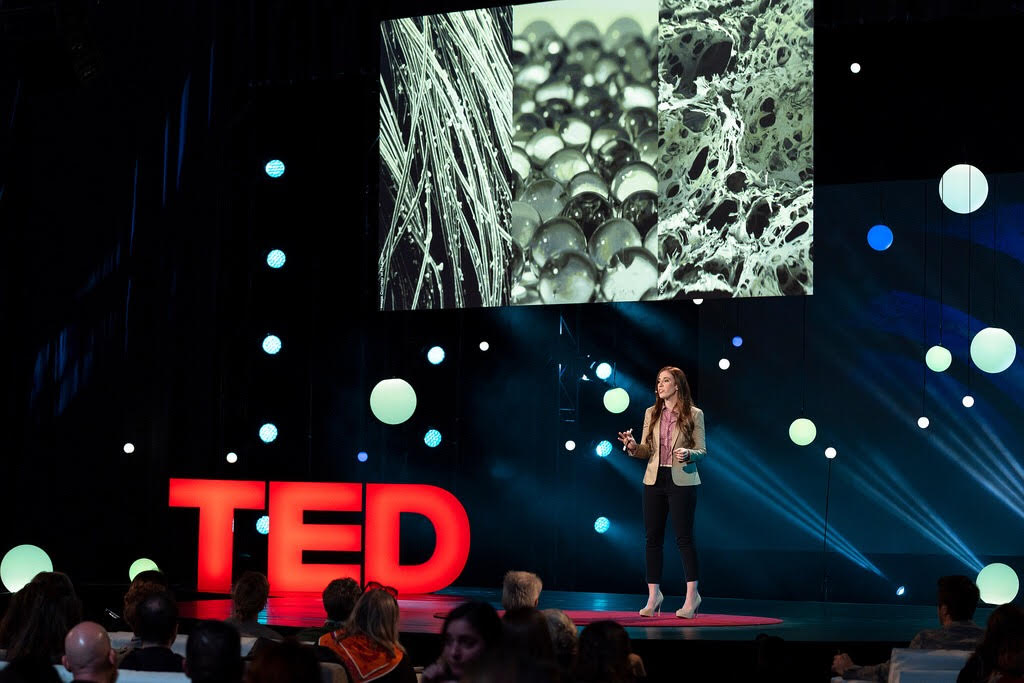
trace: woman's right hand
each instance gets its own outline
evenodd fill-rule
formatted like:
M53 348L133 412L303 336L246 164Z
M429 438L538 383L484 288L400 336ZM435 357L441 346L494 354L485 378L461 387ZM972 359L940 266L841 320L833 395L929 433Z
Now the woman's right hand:
M622 443L625 450L631 453L635 451L637 447L637 443L632 435L632 428L624 432L618 432L618 438Z

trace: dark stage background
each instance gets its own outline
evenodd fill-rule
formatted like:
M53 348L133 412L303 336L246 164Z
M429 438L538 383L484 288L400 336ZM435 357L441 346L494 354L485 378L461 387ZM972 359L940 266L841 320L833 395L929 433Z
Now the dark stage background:
M709 451L697 520L703 591L710 595L816 599L930 602L938 574L967 573L997 559L1024 571L1024 493L1020 476L1022 364L990 377L967 365L968 334L992 324L1021 339L1024 184L1022 146L1002 65L1019 63L1013 48L1024 22L1015 5L950 3L816 6L816 285L813 297L397 313L376 312L376 192L377 21L413 12L393 2L358 8L322 3L148 3L144 14L128 3L63 3L8 5L1 11L3 58L0 68L0 220L9 248L3 267L5 445L0 485L0 553L21 542L39 545L79 583L124 583L132 560L150 556L181 586L195 585L196 513L166 507L168 477L431 483L452 491L468 510L472 531L471 557L457 585L493 587L508 568L535 569L552 589L643 592L639 461L594 455L595 444L641 422L660 365L683 366L707 417ZM990 199L971 217L953 215L939 204L936 182L946 167L971 162L989 175ZM376 382L395 375L410 380L420 397L416 414L403 426L385 427L370 414L367 396ZM235 570L266 568L266 537L255 532L256 510L236 515ZM591 363L613 362L613 381L630 392L630 408L620 417L605 412ZM411 517L403 522L403 562L423 561L434 543L430 527ZM804 449L788 440L787 426L802 413L816 421L819 437ZM953 367L941 376L923 369L924 350L940 341L953 352ZM892 227L896 242L884 253L868 248L866 230L879 221ZM827 546L823 541L829 444L833 446ZM259 343L269 331L283 338L281 354L264 355ZM270 158L284 159L288 171L275 182L261 170ZM272 272L263 261L272 247L287 252L286 267ZM274 444L261 444L256 430L270 420L281 430ZM424 352L437 343L448 353L441 366L428 365ZM670 551L667 578L679 592L682 572ZM443 433L436 450L422 442L428 427ZM599 514L612 522L607 535L592 530ZM959 402L968 386L978 403L967 410ZM471 7L416 5L415 13Z

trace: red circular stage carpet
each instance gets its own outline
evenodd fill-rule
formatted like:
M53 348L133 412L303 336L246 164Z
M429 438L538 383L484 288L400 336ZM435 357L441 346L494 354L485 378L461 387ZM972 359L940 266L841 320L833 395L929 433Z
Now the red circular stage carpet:
M693 619L683 619L676 617L673 611L664 612L659 616L649 617L640 617L636 612L577 610L565 610L567 614L578 627L602 620L613 620L626 627L669 627L676 628L689 626L698 627L758 626L783 623L781 619L761 616L717 614L699 614ZM447 612L435 612L435 618L443 619Z

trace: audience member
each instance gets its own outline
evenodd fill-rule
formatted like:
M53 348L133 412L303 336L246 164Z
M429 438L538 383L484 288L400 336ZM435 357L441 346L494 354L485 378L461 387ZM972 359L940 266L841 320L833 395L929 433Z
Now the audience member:
M264 574L252 571L246 571L237 580L232 591L233 616L226 620L237 628L242 636L248 636L278 641L282 640L282 636L276 631L258 621L258 615L266 606L269 596L269 581Z
M238 683L242 680L243 668L241 653L240 634L233 625L219 621L201 621L193 628L187 639L184 672L195 683Z
M989 680L993 683L1024 683L1024 634L1016 632L1002 639L998 649L995 667L995 672Z
M117 651L117 655L119 662L133 649L141 645L136 626L136 612L139 604L151 595L167 592L166 581L149 581L143 575L159 574L159 572L147 571L139 574L132 582L124 597L122 619L133 632L133 637L128 644Z
M539 599L542 589L542 582L538 575L525 571L509 571L504 575L502 595L502 606L507 611L522 608L536 608L539 603Z
M326 621L322 627L305 629L295 634L295 638L301 642L311 642L316 643L324 635L340 628L348 618L355 604L362 592L361 586L353 579L347 577L333 580L326 586L322 594L322 599L326 615Z
M612 620L593 622L585 627L579 637L579 653L575 673L575 683L631 683L646 677L642 661L638 656L632 653L628 634L622 626Z
M497 648L470 666L461 683L545 683L554 680L552 671L549 665L534 661L529 658L518 653L501 648Z
M444 683L461 680L469 666L478 661L486 654L500 646L502 638L502 623L493 607L486 602L470 601L460 605L446 615L441 631L442 653L438 660L424 669L422 679L427 683Z
M86 621L74 626L68 633L65 639L64 649L65 653L62 658L63 665L72 675L75 681L87 681L93 683L113 683L117 677L116 655L112 648L109 636L106 630L98 623Z
M984 631L971 620L976 609L979 598L979 589L967 576L942 576L938 581L937 611L940 628L923 630L914 637L908 648L917 649L974 650L981 639ZM860 666L854 663L847 653L834 656L832 669L845 678L883 682L888 680L889 662L867 666Z
M766 683L787 682L793 679L794 666L787 652L785 641L780 637L761 633L756 636L754 643L754 650L755 662L752 679Z
M23 656L11 660L8 666L0 671L0 683L61 683L62 680L54 665L48 658L39 656Z
M343 627L325 635L320 639L319 644L333 650L339 657L352 683L365 683L371 680L383 683L415 683L416 675L408 656L398 639L399 609L395 589L371 584L357 601L349 618Z
M54 664L59 663L64 650L64 639L71 627L81 621L81 604L67 575L57 572L41 572L15 594L0 624L0 648L6 648L6 659L12 660L24 657L41 657Z
M175 600L169 593L162 592L149 595L137 605L135 616L135 632L140 642L139 646L132 649L119 664L122 669L144 671L183 672L183 658L172 651L170 647L177 635L178 610Z
M562 679L566 681L574 669L578 650L578 631L574 623L565 612L559 609L546 609L541 611L547 620L557 665Z
M546 673L543 680L558 680L558 669L551 637L546 617L535 608L520 608L505 612L502 619L504 627L503 640L503 649L536 662Z
M249 667L245 677L246 683L320 683L320 667L312 648L301 644L292 637L281 642L269 642L262 648Z
M1005 604L996 608L988 619L985 632L975 651L967 661L957 678L957 683L987 683L993 671L995 671L1000 649L1004 641L1011 637L1024 633L1024 611L1012 604Z

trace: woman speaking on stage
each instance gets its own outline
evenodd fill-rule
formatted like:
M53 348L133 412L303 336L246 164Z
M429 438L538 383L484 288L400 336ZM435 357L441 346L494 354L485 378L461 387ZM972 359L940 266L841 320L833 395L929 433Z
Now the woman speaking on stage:
M642 616L651 616L659 612L664 597L661 590L664 537L667 518L670 513L686 577L686 596L684 604L675 614L687 620L696 616L701 600L698 590L698 562L693 536L694 518L700 479L696 466L706 455L704 413L694 405L686 376L678 367L663 367L657 375L655 404L646 410L641 441L637 443L630 430L618 434L627 454L648 461L643 481L643 510L646 538L646 576L649 592L648 603L638 612Z

